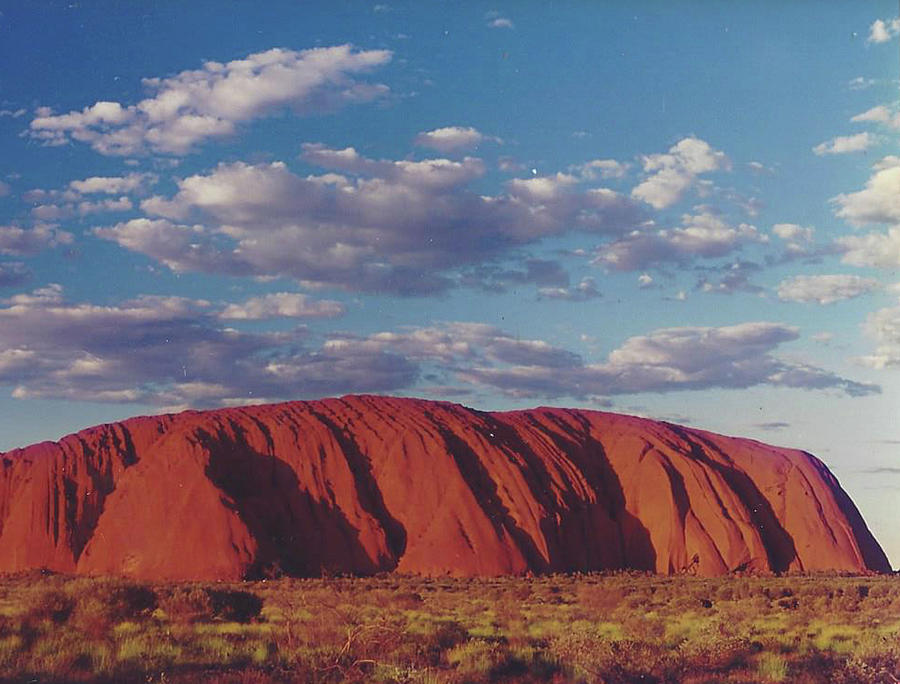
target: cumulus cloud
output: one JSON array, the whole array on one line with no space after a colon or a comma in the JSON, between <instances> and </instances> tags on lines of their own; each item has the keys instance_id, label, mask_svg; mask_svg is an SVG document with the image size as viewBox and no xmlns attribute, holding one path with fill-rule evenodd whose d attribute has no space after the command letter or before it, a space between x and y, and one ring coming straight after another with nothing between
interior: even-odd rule
<instances>
[{"instance_id":1,"label":"cumulus cloud","mask_svg":"<svg viewBox=\"0 0 900 684\"><path fill-rule=\"evenodd\" d=\"M900 228L890 228L886 233L871 233L863 235L849 235L836 238L836 244L843 253L843 261L854 266L889 268L897 268L900 264Z\"/></svg>"},{"instance_id":2,"label":"cumulus cloud","mask_svg":"<svg viewBox=\"0 0 900 684\"><path fill-rule=\"evenodd\" d=\"M588 364L579 354L539 339L524 339L491 325L464 322L380 332L366 336L333 333L317 344L303 328L287 332L242 332L221 324L235 312L204 301L175 297L143 296L111 306L69 302L60 286L52 285L0 301L0 384L11 387L13 397L71 398L81 400L152 403L161 406L214 406L347 392L387 392L412 388L423 377L440 386L456 385L466 391L489 388L520 397L599 397L618 394L765 385L839 390L851 395L875 392L878 388L849 381L820 368L778 358L773 353L779 345L797 339L797 330L785 325L760 322L717 328L668 328L628 339L602 363ZM238 305L247 318L269 316L273 308L281 315L296 303L260 298L260 303Z\"/></svg>"},{"instance_id":3,"label":"cumulus cloud","mask_svg":"<svg viewBox=\"0 0 900 684\"><path fill-rule=\"evenodd\" d=\"M772 232L790 245L800 248L811 243L814 235L814 228L791 223L779 223L773 225Z\"/></svg>"},{"instance_id":4,"label":"cumulus cloud","mask_svg":"<svg viewBox=\"0 0 900 684\"><path fill-rule=\"evenodd\" d=\"M648 155L641 159L646 178L632 190L632 197L645 202L657 209L667 208L678 202L690 188L697 184L697 175L708 172L730 169L731 165L727 156L722 152L714 149L707 142L695 137L688 137L680 141L669 149L668 153Z\"/></svg>"},{"instance_id":5,"label":"cumulus cloud","mask_svg":"<svg viewBox=\"0 0 900 684\"><path fill-rule=\"evenodd\" d=\"M175 197L152 196L140 204L146 213L160 217L134 219L94 230L96 235L160 261L175 270L243 275L291 277L310 287L334 286L352 290L417 295L442 291L453 285L452 269L487 263L504 256L510 249L576 229L601 235L618 235L640 222L643 214L632 200L606 188L581 189L568 174L509 180L503 193L485 196L468 187L486 172L481 159L374 160L362 156L352 148L334 149L319 145L304 145L304 159L327 170L321 175L296 176L282 162L254 165L244 163L222 164L210 173L180 179Z\"/></svg>"},{"instance_id":6,"label":"cumulus cloud","mask_svg":"<svg viewBox=\"0 0 900 684\"><path fill-rule=\"evenodd\" d=\"M473 127L450 126L419 133L415 139L415 145L431 148L446 153L461 149L468 149L476 147L484 140L497 140L493 138L488 138Z\"/></svg>"},{"instance_id":7,"label":"cumulus cloud","mask_svg":"<svg viewBox=\"0 0 900 684\"><path fill-rule=\"evenodd\" d=\"M144 296L112 306L68 302L58 284L9 298L0 307L0 384L11 387L14 398L67 398L79 400L152 403L161 406L207 406L240 403L262 399L284 399L354 391L392 391L409 385L417 379L417 365L392 352L375 350L347 355L338 350L309 345L302 329L286 333L247 333L221 326L219 312L208 302L175 297Z\"/></svg>"},{"instance_id":8,"label":"cumulus cloud","mask_svg":"<svg viewBox=\"0 0 900 684\"><path fill-rule=\"evenodd\" d=\"M868 132L864 132L858 134L846 136L839 136L815 146L811 150L818 156L842 154L864 151L868 149L877 143L877 138Z\"/></svg>"},{"instance_id":9,"label":"cumulus cloud","mask_svg":"<svg viewBox=\"0 0 900 684\"><path fill-rule=\"evenodd\" d=\"M220 314L220 318L236 320L260 320L278 318L331 318L343 315L345 311L344 306L339 302L331 300L318 300L300 293L278 292L248 299L241 303L228 305Z\"/></svg>"},{"instance_id":10,"label":"cumulus cloud","mask_svg":"<svg viewBox=\"0 0 900 684\"><path fill-rule=\"evenodd\" d=\"M454 323L396 333L380 333L366 337L348 337L330 342L339 349L370 353L390 349L422 362L435 365L459 381L500 391L513 396L544 398L569 397L588 398L622 394L720 388L742 388L765 385L812 389L834 389L850 395L862 395L879 391L876 386L857 383L820 368L778 358L773 353L779 345L799 338L796 328L775 323L753 322L718 328L685 327L656 330L646 335L629 338L602 363L588 364L579 356L540 340L523 340L495 327L482 324Z\"/></svg>"},{"instance_id":11,"label":"cumulus cloud","mask_svg":"<svg viewBox=\"0 0 900 684\"><path fill-rule=\"evenodd\" d=\"M837 208L836 214L854 225L859 226L869 223L900 223L900 165L894 163L896 158L889 157L876 164L875 172L868 180L864 189L854 193L836 195L831 201Z\"/></svg>"},{"instance_id":12,"label":"cumulus cloud","mask_svg":"<svg viewBox=\"0 0 900 684\"><path fill-rule=\"evenodd\" d=\"M56 114L42 107L30 124L29 135L47 145L61 145L73 140L86 143L103 155L127 156L148 152L183 155L206 140L235 134L238 125L286 108L301 112L317 111L374 99L387 92L387 86L357 80L358 76L384 65L392 58L387 50L357 50L347 45L296 51L277 48L249 55L245 58L225 63L207 61L201 69L180 72L173 77L144 79L143 86L153 94L133 106L105 100L65 114Z\"/></svg>"},{"instance_id":13,"label":"cumulus cloud","mask_svg":"<svg viewBox=\"0 0 900 684\"><path fill-rule=\"evenodd\" d=\"M126 212L134 209L134 204L127 194L141 194L151 185L157 182L158 178L154 174L134 173L125 176L95 177L72 181L63 189L32 189L23 194L23 199L36 204L31 210L32 217L41 221L58 221L78 216L85 216L98 213ZM116 198L96 198L95 195L110 195L124 193Z\"/></svg>"},{"instance_id":14,"label":"cumulus cloud","mask_svg":"<svg viewBox=\"0 0 900 684\"><path fill-rule=\"evenodd\" d=\"M877 341L876 350L872 354L862 357L859 361L863 364L873 368L881 369L900 366L900 306L881 309L869 315L865 326L868 334Z\"/></svg>"},{"instance_id":15,"label":"cumulus cloud","mask_svg":"<svg viewBox=\"0 0 900 684\"><path fill-rule=\"evenodd\" d=\"M85 216L98 213L128 212L134 208L131 200L124 196L116 199L107 199L96 201L83 201L76 203L60 205L59 204L39 205L31 209L31 216L41 221L57 221L67 219L76 216Z\"/></svg>"},{"instance_id":16,"label":"cumulus cloud","mask_svg":"<svg viewBox=\"0 0 900 684\"><path fill-rule=\"evenodd\" d=\"M49 248L72 243L73 237L71 233L60 230L55 226L47 224L39 224L29 229L13 226L0 226L0 254L16 256L30 256Z\"/></svg>"},{"instance_id":17,"label":"cumulus cloud","mask_svg":"<svg viewBox=\"0 0 900 684\"><path fill-rule=\"evenodd\" d=\"M781 300L807 303L814 302L820 304L828 304L857 297L880 288L880 284L877 280L854 275L842 274L828 275L796 276L784 280L777 286L777 294Z\"/></svg>"},{"instance_id":18,"label":"cumulus cloud","mask_svg":"<svg viewBox=\"0 0 900 684\"><path fill-rule=\"evenodd\" d=\"M885 124L890 122L893 119L890 111L885 105L879 105L852 117L851 122L873 122Z\"/></svg>"},{"instance_id":19,"label":"cumulus cloud","mask_svg":"<svg viewBox=\"0 0 900 684\"><path fill-rule=\"evenodd\" d=\"M721 217L709 212L703 212L696 214L683 214L682 227L673 229L642 229L633 231L624 237L602 246L597 251L593 263L615 270L626 271L642 270L651 265L663 262L684 262L697 257L711 258L724 256L748 243L765 242L766 238L754 226L744 223L734 226L729 224Z\"/></svg>"},{"instance_id":20,"label":"cumulus cloud","mask_svg":"<svg viewBox=\"0 0 900 684\"><path fill-rule=\"evenodd\" d=\"M154 184L158 181L158 177L152 174L144 173L132 173L124 176L103 177L95 176L80 180L73 180L67 185L71 190L81 195L90 194L114 194L119 195L139 192Z\"/></svg>"},{"instance_id":21,"label":"cumulus cloud","mask_svg":"<svg viewBox=\"0 0 900 684\"><path fill-rule=\"evenodd\" d=\"M110 228L96 228L93 233L99 237L115 241L123 247L152 257L176 272L189 271L221 272L233 275L250 275L249 267L232 251L218 249L213 235L201 225L190 226L173 223L166 219L153 219L139 218L120 223Z\"/></svg>"},{"instance_id":22,"label":"cumulus cloud","mask_svg":"<svg viewBox=\"0 0 900 684\"><path fill-rule=\"evenodd\" d=\"M900 33L900 17L886 20L878 19L871 24L867 42L878 44L890 41Z\"/></svg>"}]
</instances>

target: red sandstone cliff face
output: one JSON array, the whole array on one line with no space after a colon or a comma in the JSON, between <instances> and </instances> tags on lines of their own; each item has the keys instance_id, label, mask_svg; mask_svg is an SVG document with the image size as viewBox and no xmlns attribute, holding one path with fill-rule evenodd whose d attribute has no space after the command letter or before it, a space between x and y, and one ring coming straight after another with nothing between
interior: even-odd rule
<instances>
[{"instance_id":1,"label":"red sandstone cliff face","mask_svg":"<svg viewBox=\"0 0 900 684\"><path fill-rule=\"evenodd\" d=\"M381 397L353 397L132 419L0 455L0 572L43 567L64 572L122 574L145 579L236 579L276 571L293 574L397 572L464 575L636 568L671 574L688 568L710 576L740 569L767 571L803 570L888 571L888 561L851 501L821 461L806 453L637 418L601 412L550 409L485 414L453 404Z\"/></svg>"}]
</instances>

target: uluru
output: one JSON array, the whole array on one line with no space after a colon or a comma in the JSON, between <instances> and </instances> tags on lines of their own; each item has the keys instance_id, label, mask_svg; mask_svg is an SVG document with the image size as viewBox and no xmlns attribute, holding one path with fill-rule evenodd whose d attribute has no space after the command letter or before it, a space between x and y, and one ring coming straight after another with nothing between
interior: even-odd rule
<instances>
[{"instance_id":1,"label":"uluru","mask_svg":"<svg viewBox=\"0 0 900 684\"><path fill-rule=\"evenodd\" d=\"M732 572L889 572L889 562L848 495L823 463L808 453L647 419L598 411L552 408L486 413L450 403L377 396L349 397L141 417L100 426L0 455L0 573L40 568L67 573L124 575L147 580L231 580L271 575L314 576L329 573L371 574L381 572L462 576L634 569L666 574L722 575Z\"/></svg>"}]
</instances>

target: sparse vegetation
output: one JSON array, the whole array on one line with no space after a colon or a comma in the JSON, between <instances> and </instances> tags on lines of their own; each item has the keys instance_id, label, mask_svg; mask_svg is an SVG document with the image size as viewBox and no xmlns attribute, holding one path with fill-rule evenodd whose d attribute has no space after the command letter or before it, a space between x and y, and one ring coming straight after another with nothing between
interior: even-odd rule
<instances>
[{"instance_id":1,"label":"sparse vegetation","mask_svg":"<svg viewBox=\"0 0 900 684\"><path fill-rule=\"evenodd\" d=\"M700 578L626 574L464 579L381 576L366 578L290 579L242 584L202 583L141 584L118 579L29 574L0 577L0 682L209 682L259 684L289 681L466 684L497 682L746 684L764 682L892 684L900 679L900 580L894 577L811 576Z\"/></svg>"}]
</instances>

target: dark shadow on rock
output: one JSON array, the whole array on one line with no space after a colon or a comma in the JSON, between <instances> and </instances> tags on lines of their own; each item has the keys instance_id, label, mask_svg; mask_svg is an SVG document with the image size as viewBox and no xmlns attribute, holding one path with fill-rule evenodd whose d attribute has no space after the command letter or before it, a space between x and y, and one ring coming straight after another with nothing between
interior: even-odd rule
<instances>
[{"instance_id":1,"label":"dark shadow on rock","mask_svg":"<svg viewBox=\"0 0 900 684\"><path fill-rule=\"evenodd\" d=\"M575 491L575 484L563 470L568 486L564 493L559 519L554 512L542 521L542 530L546 538L555 540L551 547L551 568L560 572L629 569L655 571L656 555L648 530L638 518L626 510L624 493L620 481L601 444L590 437L589 423L584 417L567 411L564 418L554 412L546 412L539 421L535 415L528 415L530 428L546 436L582 478L581 486L586 486L593 494L593 501L586 500ZM550 477L543 463L532 454L529 460L538 473L529 486L540 488ZM503 425L505 439L521 443L519 436L511 426ZM526 444L520 447L526 458L530 452Z\"/></svg>"},{"instance_id":2,"label":"dark shadow on rock","mask_svg":"<svg viewBox=\"0 0 900 684\"><path fill-rule=\"evenodd\" d=\"M68 543L76 563L93 535L109 495L114 491L116 484L113 474L113 460L118 457L125 468L137 463L137 455L129 430L125 425L114 424L97 429L99 433L93 444L79 434L68 437L60 442L59 451L55 456L57 463L70 461L81 462L82 468L63 467L62 485L64 493L66 526L70 533Z\"/></svg>"},{"instance_id":3,"label":"dark shadow on rock","mask_svg":"<svg viewBox=\"0 0 900 684\"><path fill-rule=\"evenodd\" d=\"M334 420L320 411L309 408L310 413L331 431L332 435L340 447L352 474L361 507L377 521L384 532L391 557L377 559L378 570L383 571L393 570L405 552L407 543L407 533L403 525L391 514L386 505L380 488L373 474L370 459L362 452L351 431L340 425Z\"/></svg>"},{"instance_id":4,"label":"dark shadow on rock","mask_svg":"<svg viewBox=\"0 0 900 684\"><path fill-rule=\"evenodd\" d=\"M860 512L848 494L843 489L833 474L811 454L806 454L814 459L814 465L823 481L829 485L845 518L850 525L855 541L859 548L865 564L869 570L881 573L889 573L893 570L885 553L866 524Z\"/></svg>"},{"instance_id":5,"label":"dark shadow on rock","mask_svg":"<svg viewBox=\"0 0 900 684\"><path fill-rule=\"evenodd\" d=\"M499 537L508 536L518 548L532 572L544 573L550 571L550 566L540 552L535 542L525 531L520 528L498 495L497 485L483 464L480 457L464 439L435 420L435 427L446 445L447 452L454 460L460 473L482 510L490 521Z\"/></svg>"},{"instance_id":6,"label":"dark shadow on rock","mask_svg":"<svg viewBox=\"0 0 900 684\"><path fill-rule=\"evenodd\" d=\"M283 574L295 576L318 576L331 573L372 574L382 569L368 555L359 538L359 532L339 509L316 499L301 486L293 469L273 453L261 453L250 446L245 427L233 420L228 420L228 430L222 424L214 434L201 428L194 434L209 455L208 478L230 498L234 509L259 545L255 565L248 572L248 579Z\"/></svg>"},{"instance_id":7,"label":"dark shadow on rock","mask_svg":"<svg viewBox=\"0 0 900 684\"><path fill-rule=\"evenodd\" d=\"M749 514L752 523L759 533L767 553L770 571L778 573L787 571L797 556L794 540L782 525L768 501L754 482L746 473L729 465L731 458L713 443L697 434L675 425L669 425L670 429L691 446L691 457L702 463L719 474L742 501ZM709 450L721 456L724 463L713 460L704 451L701 444Z\"/></svg>"}]
</instances>

